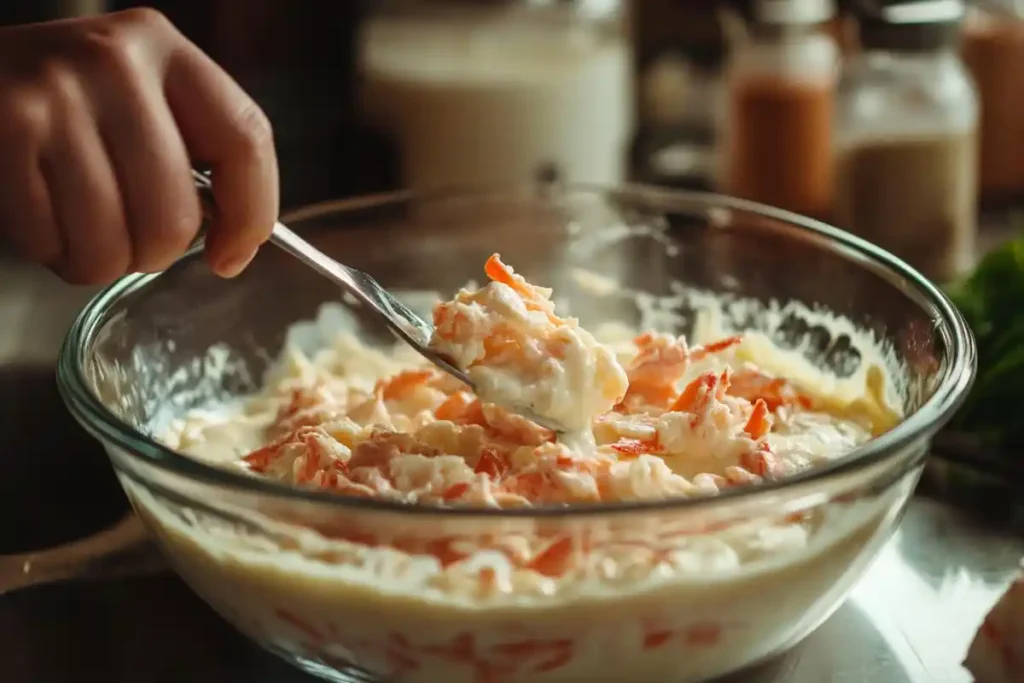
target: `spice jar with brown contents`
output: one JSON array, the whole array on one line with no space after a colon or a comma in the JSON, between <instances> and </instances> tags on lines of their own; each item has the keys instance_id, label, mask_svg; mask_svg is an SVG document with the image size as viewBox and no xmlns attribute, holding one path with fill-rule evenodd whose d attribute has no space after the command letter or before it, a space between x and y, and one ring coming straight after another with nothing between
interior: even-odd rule
<instances>
[{"instance_id":1,"label":"spice jar with brown contents","mask_svg":"<svg viewBox=\"0 0 1024 683\"><path fill-rule=\"evenodd\" d=\"M752 4L744 25L735 24L730 37L731 46L726 71L726 97L720 123L720 155L716 178L718 188L724 193L819 217L828 215L833 194L831 146L835 76L839 50L826 25L836 12L832 0L763 0Z\"/></svg>"},{"instance_id":2,"label":"spice jar with brown contents","mask_svg":"<svg viewBox=\"0 0 1024 683\"><path fill-rule=\"evenodd\" d=\"M836 152L837 172L836 221L839 226L869 240L905 260L935 281L949 281L973 264L976 229L976 146L978 105L974 87L958 53L959 30L965 8L961 0L907 0L885 3L859 0L862 53L845 63L838 90Z\"/></svg>"},{"instance_id":3,"label":"spice jar with brown contents","mask_svg":"<svg viewBox=\"0 0 1024 683\"><path fill-rule=\"evenodd\" d=\"M979 131L980 135L980 190L982 202L989 206L1005 206L1019 203L1024 197L1024 18L1019 3L988 1L971 8L967 15L961 45L961 54L973 77L978 90L981 106Z\"/></svg>"}]
</instances>

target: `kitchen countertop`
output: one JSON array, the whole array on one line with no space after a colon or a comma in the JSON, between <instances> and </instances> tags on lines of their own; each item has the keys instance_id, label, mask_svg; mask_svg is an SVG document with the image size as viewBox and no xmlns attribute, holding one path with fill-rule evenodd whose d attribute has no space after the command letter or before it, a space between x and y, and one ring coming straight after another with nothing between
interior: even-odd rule
<instances>
[{"instance_id":1,"label":"kitchen countertop","mask_svg":"<svg viewBox=\"0 0 1024 683\"><path fill-rule=\"evenodd\" d=\"M974 679L960 666L971 640L987 613L1017 573L1024 550L1024 540L994 532L938 501L916 497L892 540L855 589L848 603L796 652L838 663L829 678L798 677L775 679L797 683L828 680L834 683L875 680L895 683L969 683ZM830 651L845 647L849 650L844 656ZM852 614L858 614L864 622L857 624ZM837 629L833 621L845 626ZM825 665L817 670L829 671Z\"/></svg>"},{"instance_id":2,"label":"kitchen countertop","mask_svg":"<svg viewBox=\"0 0 1024 683\"><path fill-rule=\"evenodd\" d=\"M64 283L46 269L20 261L0 251L0 366L8 363L29 364L50 364L54 363L65 334L78 312L99 289L95 287L73 287Z\"/></svg>"}]
</instances>

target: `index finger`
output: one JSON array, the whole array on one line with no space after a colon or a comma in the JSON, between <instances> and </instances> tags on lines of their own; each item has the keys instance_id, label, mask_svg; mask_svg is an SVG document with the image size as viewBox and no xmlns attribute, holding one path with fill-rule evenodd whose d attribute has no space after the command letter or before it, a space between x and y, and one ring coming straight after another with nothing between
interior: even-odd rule
<instances>
[{"instance_id":1,"label":"index finger","mask_svg":"<svg viewBox=\"0 0 1024 683\"><path fill-rule=\"evenodd\" d=\"M165 95L193 162L209 165L213 172L213 189L218 209L217 219L210 228L206 240L207 258L218 273L229 277L238 274L248 263L260 245L268 239L279 212L278 167L270 123L260 108L229 75L195 46L185 40L169 55L165 77Z\"/></svg>"}]
</instances>

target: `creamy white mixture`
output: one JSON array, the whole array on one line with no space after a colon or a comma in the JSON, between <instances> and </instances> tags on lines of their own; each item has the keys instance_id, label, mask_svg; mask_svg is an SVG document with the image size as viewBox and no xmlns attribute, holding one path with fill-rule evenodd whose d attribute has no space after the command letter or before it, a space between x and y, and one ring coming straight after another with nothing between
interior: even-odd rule
<instances>
[{"instance_id":1,"label":"creamy white mixture","mask_svg":"<svg viewBox=\"0 0 1024 683\"><path fill-rule=\"evenodd\" d=\"M169 444L206 462L299 486L426 506L525 507L712 496L722 490L783 477L835 458L891 426L899 416L883 402L879 370L869 371L859 397L837 396L779 374L783 354L758 333L688 341L667 334L622 335L621 329L588 334L575 320L557 315L548 290L528 284L493 256L485 268L491 281L435 308L436 346L469 370L479 396L402 347L386 351L367 347L350 333L310 357L292 348L264 391L231 412L190 414L168 436ZM318 519L297 531L298 511L265 511L255 523L266 531L259 538L197 513L171 515L147 493L125 483L141 512L163 539L180 571L204 597L241 628L280 649L326 663L349 661L414 682L516 683L524 681L696 680L749 663L807 627L817 595L841 588L863 546L878 536L905 489L843 510L756 509L734 524L690 514L590 520L585 527L530 518L451 523L379 518L356 512L346 519ZM522 404L587 436L567 441L502 406Z\"/></svg>"}]
</instances>

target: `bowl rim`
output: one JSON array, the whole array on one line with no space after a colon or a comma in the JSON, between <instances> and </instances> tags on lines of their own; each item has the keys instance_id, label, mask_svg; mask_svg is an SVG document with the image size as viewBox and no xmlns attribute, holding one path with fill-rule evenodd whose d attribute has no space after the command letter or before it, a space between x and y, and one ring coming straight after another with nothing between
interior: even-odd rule
<instances>
[{"instance_id":1,"label":"bowl rim","mask_svg":"<svg viewBox=\"0 0 1024 683\"><path fill-rule=\"evenodd\" d=\"M129 425L105 407L89 386L83 371L90 345L107 320L111 304L153 282L161 273L137 273L122 277L95 295L77 316L62 344L57 365L57 386L70 412L93 437L163 471L198 483L308 504L324 504L342 509L454 518L555 518L719 508L737 502L750 503L864 470L901 454L907 446L929 438L953 415L973 385L977 364L975 339L965 319L943 291L899 258L865 240L815 219L755 202L709 192L670 189L632 183L609 186L570 182L559 188L557 196L588 194L610 199L618 198L656 202L665 211L675 202L684 211L703 205L706 210L734 210L781 222L827 244L827 248L852 254L896 286L933 307L939 314L938 325L950 350L946 371L929 399L892 429L828 463L776 481L722 491L716 496L506 509L459 506L446 507L415 505L380 499L349 497L326 491L303 488L234 472L183 455ZM317 202L282 214L282 221L302 221L333 213L362 210L412 201L436 201L519 196L537 190L523 184L427 191L402 190ZM202 244L197 242L180 260L201 257Z\"/></svg>"}]
</instances>

